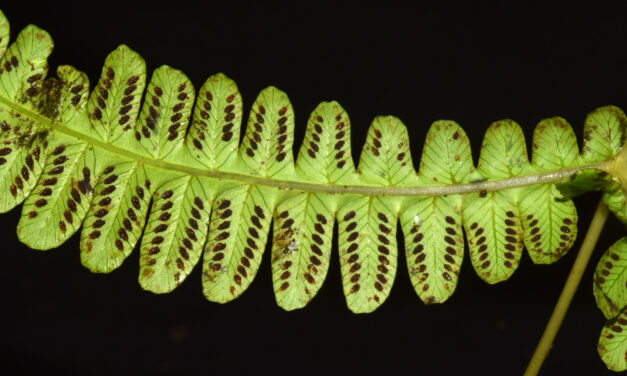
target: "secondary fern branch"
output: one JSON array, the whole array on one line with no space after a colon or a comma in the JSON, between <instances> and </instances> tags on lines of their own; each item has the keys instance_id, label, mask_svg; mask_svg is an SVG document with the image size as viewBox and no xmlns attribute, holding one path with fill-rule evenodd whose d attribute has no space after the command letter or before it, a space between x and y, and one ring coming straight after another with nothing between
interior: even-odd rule
<instances>
[{"instance_id":1,"label":"secondary fern branch","mask_svg":"<svg viewBox=\"0 0 627 376\"><path fill-rule=\"evenodd\" d=\"M396 241L397 225L401 226L410 278L419 297L427 304L443 302L454 292L466 243L474 269L488 284L506 280L516 270L525 247L535 263L553 263L571 248L577 233L577 214L569 193L605 188L608 207L626 220L624 138L627 119L620 109L610 106L595 110L586 118L582 153L569 124L559 116L541 121L534 131L532 157L529 161L521 127L512 120L497 121L487 129L477 166L472 161L469 140L461 127L453 121L437 121L429 128L417 173L411 155L407 130L400 120L392 116L376 117L371 126L356 169L352 158L349 116L337 102L323 102L308 116L305 138L294 161L293 154L295 115L287 95L272 86L263 90L252 105L241 143L243 104L236 84L223 74L212 75L197 92L183 73L166 65L155 70L148 81L144 59L124 44L107 56L100 78L91 92L87 75L69 66L58 67L57 78L46 78L52 41L46 32L29 25L7 49L8 24L0 12L0 212L24 203L17 236L34 250L55 248L81 229L81 263L96 273L117 269L141 239L139 283L145 290L166 294L183 282L202 256L203 293L209 300L223 303L239 297L253 281L274 222L271 247L274 290L278 305L288 310L304 307L317 293L328 271L334 225L339 227L339 250L344 290L349 308L355 312L371 312L386 300L395 278L398 253Z\"/></svg>"}]
</instances>

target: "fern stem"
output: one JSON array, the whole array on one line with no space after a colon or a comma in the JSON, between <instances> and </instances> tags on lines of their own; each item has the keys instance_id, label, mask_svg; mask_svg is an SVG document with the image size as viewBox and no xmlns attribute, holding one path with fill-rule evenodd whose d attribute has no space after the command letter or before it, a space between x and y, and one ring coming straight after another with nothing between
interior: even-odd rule
<instances>
[{"instance_id":1,"label":"fern stem","mask_svg":"<svg viewBox=\"0 0 627 376\"><path fill-rule=\"evenodd\" d=\"M0 96L0 103L54 131L74 137L105 151L128 158L146 165L170 171L176 171L189 175L234 181L251 185L276 187L281 189L333 194L357 194L375 196L444 196L454 194L461 194L485 191L489 192L537 184L556 183L564 181L579 172L588 169L599 169L614 174L622 173L624 160L617 161L616 158L570 167L501 179L469 183L458 183L449 185L401 186L374 186L367 183L352 185L325 183L317 183L294 180L283 180L231 171L210 170L199 164L195 166L178 164L159 159L151 158L117 146L113 143L103 141L80 132L27 109Z\"/></svg>"},{"instance_id":2,"label":"fern stem","mask_svg":"<svg viewBox=\"0 0 627 376\"><path fill-rule=\"evenodd\" d=\"M548 323L524 374L526 376L530 376L537 375L552 346L555 337L561 325L569 306L581 280L582 277L609 213L608 208L600 201L597 207L587 232L575 261Z\"/></svg>"}]
</instances>

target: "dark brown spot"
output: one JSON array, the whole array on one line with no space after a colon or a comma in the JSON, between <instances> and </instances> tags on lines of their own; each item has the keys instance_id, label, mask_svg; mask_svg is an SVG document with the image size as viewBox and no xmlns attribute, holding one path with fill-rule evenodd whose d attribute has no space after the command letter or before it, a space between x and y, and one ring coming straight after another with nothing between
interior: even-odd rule
<instances>
[{"instance_id":1,"label":"dark brown spot","mask_svg":"<svg viewBox=\"0 0 627 376\"><path fill-rule=\"evenodd\" d=\"M131 208L130 207L127 211L127 214L129 218L133 221L137 221L137 217L133 209Z\"/></svg>"},{"instance_id":2,"label":"dark brown spot","mask_svg":"<svg viewBox=\"0 0 627 376\"><path fill-rule=\"evenodd\" d=\"M304 273L304 278L306 279L308 283L313 284L315 283L315 280L312 275L308 273Z\"/></svg>"},{"instance_id":3,"label":"dark brown spot","mask_svg":"<svg viewBox=\"0 0 627 376\"><path fill-rule=\"evenodd\" d=\"M107 195L111 194L112 192L116 190L116 186L112 185L110 185L102 189L102 190L100 194L104 196Z\"/></svg>"},{"instance_id":4,"label":"dark brown spot","mask_svg":"<svg viewBox=\"0 0 627 376\"><path fill-rule=\"evenodd\" d=\"M312 252L320 256L324 255L323 254L321 250L318 245L314 244L312 244L311 247Z\"/></svg>"},{"instance_id":5,"label":"dark brown spot","mask_svg":"<svg viewBox=\"0 0 627 376\"><path fill-rule=\"evenodd\" d=\"M73 221L73 219L70 211L69 210L65 210L64 213L64 218L65 218L67 222L71 224Z\"/></svg>"},{"instance_id":6,"label":"dark brown spot","mask_svg":"<svg viewBox=\"0 0 627 376\"><path fill-rule=\"evenodd\" d=\"M124 218L122 222L124 227L127 231L131 231L132 229L132 225L129 219L128 218Z\"/></svg>"},{"instance_id":7,"label":"dark brown spot","mask_svg":"<svg viewBox=\"0 0 627 376\"><path fill-rule=\"evenodd\" d=\"M250 263L249 259L245 257L241 257L240 260L240 261L245 267L250 268Z\"/></svg>"},{"instance_id":8,"label":"dark brown spot","mask_svg":"<svg viewBox=\"0 0 627 376\"><path fill-rule=\"evenodd\" d=\"M133 196L131 199L131 202L134 208L138 210L140 209L140 201L137 196Z\"/></svg>"},{"instance_id":9,"label":"dark brown spot","mask_svg":"<svg viewBox=\"0 0 627 376\"><path fill-rule=\"evenodd\" d=\"M261 229L262 227L262 225L258 217L253 215L250 219L253 224L254 225L258 228Z\"/></svg>"},{"instance_id":10,"label":"dark brown spot","mask_svg":"<svg viewBox=\"0 0 627 376\"><path fill-rule=\"evenodd\" d=\"M356 222L352 222L345 228L345 232L351 232L356 228L357 224Z\"/></svg>"},{"instance_id":11,"label":"dark brown spot","mask_svg":"<svg viewBox=\"0 0 627 376\"><path fill-rule=\"evenodd\" d=\"M50 176L51 175L61 174L64 170L64 167L62 166L57 166L53 168L49 171Z\"/></svg>"},{"instance_id":12,"label":"dark brown spot","mask_svg":"<svg viewBox=\"0 0 627 376\"><path fill-rule=\"evenodd\" d=\"M109 175L104 181L105 184L111 184L117 180L118 176L114 174L113 175Z\"/></svg>"},{"instance_id":13,"label":"dark brown spot","mask_svg":"<svg viewBox=\"0 0 627 376\"><path fill-rule=\"evenodd\" d=\"M351 273L355 273L357 271L361 268L361 264L357 263L354 263L351 267L349 271Z\"/></svg>"},{"instance_id":14,"label":"dark brown spot","mask_svg":"<svg viewBox=\"0 0 627 376\"><path fill-rule=\"evenodd\" d=\"M256 243L255 243L253 239L249 238L247 238L246 241L249 247L250 247L255 250L259 248L258 247Z\"/></svg>"},{"instance_id":15,"label":"dark brown spot","mask_svg":"<svg viewBox=\"0 0 627 376\"><path fill-rule=\"evenodd\" d=\"M242 266L241 265L237 267L237 269L238 273L244 277L245 278L247 278L247 274L246 269Z\"/></svg>"}]
</instances>

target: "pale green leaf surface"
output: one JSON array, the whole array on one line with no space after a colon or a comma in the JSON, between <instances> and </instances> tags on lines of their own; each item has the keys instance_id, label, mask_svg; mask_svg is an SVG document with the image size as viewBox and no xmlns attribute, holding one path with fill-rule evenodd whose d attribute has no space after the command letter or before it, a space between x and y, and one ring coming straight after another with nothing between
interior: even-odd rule
<instances>
[{"instance_id":1,"label":"pale green leaf surface","mask_svg":"<svg viewBox=\"0 0 627 376\"><path fill-rule=\"evenodd\" d=\"M361 155L359 166L359 172L363 178L378 185L405 186L415 184L417 180L410 153L407 129L399 119L391 116L378 116L373 122L369 129L365 145Z\"/></svg>"},{"instance_id":2,"label":"pale green leaf surface","mask_svg":"<svg viewBox=\"0 0 627 376\"><path fill-rule=\"evenodd\" d=\"M598 308L604 313L605 317L609 319L617 316L622 308L627 306L627 237L623 237L609 248L603 255L599 261L595 270L593 281L593 291Z\"/></svg>"},{"instance_id":3,"label":"pale green leaf surface","mask_svg":"<svg viewBox=\"0 0 627 376\"><path fill-rule=\"evenodd\" d=\"M493 123L488 129L484 137L479 162L478 160L477 170L481 175L489 179L501 179L519 175L526 171L529 165L523 131L518 124L511 120L501 120Z\"/></svg>"},{"instance_id":4,"label":"pale green leaf surface","mask_svg":"<svg viewBox=\"0 0 627 376\"><path fill-rule=\"evenodd\" d=\"M232 168L231 164L236 160L241 127L243 108L242 99L235 82L230 79L223 74L220 73L209 77L200 90L194 111L193 120L187 138L187 146L197 160L211 170Z\"/></svg>"},{"instance_id":5,"label":"pale green leaf surface","mask_svg":"<svg viewBox=\"0 0 627 376\"><path fill-rule=\"evenodd\" d=\"M450 297L455 290L461 265L463 259L464 245L462 230L462 199L458 194L445 197L417 197L409 199L401 212L400 218L404 236L408 270L411 282L420 299L426 304L442 303Z\"/></svg>"},{"instance_id":6,"label":"pale green leaf surface","mask_svg":"<svg viewBox=\"0 0 627 376\"><path fill-rule=\"evenodd\" d=\"M172 180L162 185L154 196L150 217L145 229L141 247L139 283L146 290L158 293L167 293L183 282L200 259L207 234L211 206L214 195L213 187L209 181L187 176L183 176Z\"/></svg>"},{"instance_id":7,"label":"pale green leaf surface","mask_svg":"<svg viewBox=\"0 0 627 376\"><path fill-rule=\"evenodd\" d=\"M566 120L560 117L549 118L543 120L535 127L533 138L533 147L532 164L536 167L543 170L550 170L570 166L575 166L579 164L579 151L577 141L571 126Z\"/></svg>"},{"instance_id":8,"label":"pale green leaf surface","mask_svg":"<svg viewBox=\"0 0 627 376\"><path fill-rule=\"evenodd\" d=\"M610 319L604 326L601 332L598 344L598 351L601 358L609 369L613 371L619 372L627 370L627 307L624 307L621 313L614 319Z\"/></svg>"},{"instance_id":9,"label":"pale green leaf surface","mask_svg":"<svg viewBox=\"0 0 627 376\"><path fill-rule=\"evenodd\" d=\"M4 213L19 205L32 191L42 170L42 165L45 158L47 130L41 129L27 119L15 117L8 111L0 111L0 212Z\"/></svg>"},{"instance_id":10,"label":"pale green leaf surface","mask_svg":"<svg viewBox=\"0 0 627 376\"><path fill-rule=\"evenodd\" d=\"M174 153L183 146L183 140L194 101L195 92L192 84L182 72L167 66L161 66L155 70L147 89L141 113L134 129L133 135L142 147L144 153L156 159L163 159Z\"/></svg>"},{"instance_id":11,"label":"pale green leaf surface","mask_svg":"<svg viewBox=\"0 0 627 376\"><path fill-rule=\"evenodd\" d=\"M596 162L605 160L617 154L624 143L625 137L625 130L627 126L627 118L622 110L614 106L606 106L597 109L590 113L587 117L584 124L584 141L581 158L587 162Z\"/></svg>"},{"instance_id":12,"label":"pale green leaf surface","mask_svg":"<svg viewBox=\"0 0 627 376\"><path fill-rule=\"evenodd\" d=\"M355 313L366 313L374 311L388 296L395 278L397 263L396 228L397 220L397 208L393 208L395 202L392 198L359 196L348 200L337 213L339 234L338 243L343 286L348 308Z\"/></svg>"},{"instance_id":13,"label":"pale green leaf surface","mask_svg":"<svg viewBox=\"0 0 627 376\"><path fill-rule=\"evenodd\" d=\"M563 198L553 183L548 185L534 185L522 190L519 207L524 233L524 243L533 262L537 264L549 264L558 260L573 246L577 233L577 212L572 200Z\"/></svg>"},{"instance_id":14,"label":"pale green leaf surface","mask_svg":"<svg viewBox=\"0 0 627 376\"><path fill-rule=\"evenodd\" d=\"M350 120L343 108L336 102L323 102L316 107L309 117L304 140L300 148L296 165L298 172L308 177L311 181L323 183L349 183L354 181L355 170L351 152L350 137Z\"/></svg>"},{"instance_id":15,"label":"pale green leaf surface","mask_svg":"<svg viewBox=\"0 0 627 376\"><path fill-rule=\"evenodd\" d=\"M261 91L253 105L248 120L248 125L240 147L240 156L242 160L250 169L252 173L267 177L278 177L289 174L293 169L293 156L292 152L294 123L294 113L290 101L285 93L271 86Z\"/></svg>"},{"instance_id":16,"label":"pale green leaf surface","mask_svg":"<svg viewBox=\"0 0 627 376\"><path fill-rule=\"evenodd\" d=\"M523 248L522 229L517 205L511 201L512 193L507 191L485 193L485 195L475 193L465 196L463 217L472 265L479 276L488 283L497 283L508 279L518 267Z\"/></svg>"},{"instance_id":17,"label":"pale green leaf surface","mask_svg":"<svg viewBox=\"0 0 627 376\"><path fill-rule=\"evenodd\" d=\"M315 296L322 285L327 274L332 246L333 228L335 212L330 206L333 202L332 198L325 195L306 193L297 193L286 199L276 207L274 221L274 232L272 246L272 271L274 291L278 305L287 310L292 310L304 307Z\"/></svg>"},{"instance_id":18,"label":"pale green leaf surface","mask_svg":"<svg viewBox=\"0 0 627 376\"><path fill-rule=\"evenodd\" d=\"M47 59L53 49L53 42L48 33L30 24L19 33L15 41L6 51L0 62L0 96L21 104L28 109L34 109L31 99L40 93L41 87L48 71Z\"/></svg>"},{"instance_id":19,"label":"pale green leaf surface","mask_svg":"<svg viewBox=\"0 0 627 376\"><path fill-rule=\"evenodd\" d=\"M32 248L43 250L51 249L60 245L79 229L89 207L97 177L95 172L97 168L95 151L87 144L66 136L59 136L51 147L46 159L42 175L33 194L26 199L17 231L20 240Z\"/></svg>"},{"instance_id":20,"label":"pale green leaf surface","mask_svg":"<svg viewBox=\"0 0 627 376\"><path fill-rule=\"evenodd\" d=\"M464 245L462 230L462 195L449 195L441 197L414 197L407 199L401 212L401 223L405 239L407 263L411 281L418 295L425 304L441 303L447 300L455 290L463 257ZM465 133L457 123L443 120L434 122L428 131L420 163L419 178L422 185L448 185L469 181L478 177L472 161L469 141Z\"/></svg>"},{"instance_id":21,"label":"pale green leaf surface","mask_svg":"<svg viewBox=\"0 0 627 376\"><path fill-rule=\"evenodd\" d=\"M463 217L472 265L479 276L488 283L496 283L508 279L517 268L522 254L523 245L518 206L520 189L495 192L481 192L464 195ZM510 120L504 120L493 123L486 132L483 142L477 169L480 174L489 180L509 178L526 172L530 169L523 132L518 124Z\"/></svg>"},{"instance_id":22,"label":"pale green leaf surface","mask_svg":"<svg viewBox=\"0 0 627 376\"><path fill-rule=\"evenodd\" d=\"M125 133L126 136L118 146L126 149L133 150L135 145L130 144L134 137L133 129L135 124L146 79L146 65L142 57L125 45L120 45L117 49L110 53L105 60L100 79L90 96L88 104L88 110L91 126L91 131L85 128L84 133L94 134L103 141L114 142Z\"/></svg>"},{"instance_id":23,"label":"pale green leaf surface","mask_svg":"<svg viewBox=\"0 0 627 376\"><path fill-rule=\"evenodd\" d=\"M75 129L80 129L80 124L88 124L86 108L89 92L89 81L86 74L77 70L71 66L60 66L57 70L57 74L60 80L58 87L53 89L58 90L58 94L50 96L54 99L50 103L44 106L40 105L40 111L45 117L44 109L58 122ZM40 104L44 102L40 100Z\"/></svg>"},{"instance_id":24,"label":"pale green leaf surface","mask_svg":"<svg viewBox=\"0 0 627 376\"><path fill-rule=\"evenodd\" d=\"M427 185L446 185L464 183L468 182L475 177L481 177L476 174L471 155L470 143L464 131L456 122L441 120L433 123L427 134L426 139L421 158L419 173L421 183Z\"/></svg>"},{"instance_id":25,"label":"pale green leaf surface","mask_svg":"<svg viewBox=\"0 0 627 376\"><path fill-rule=\"evenodd\" d=\"M148 179L144 167L134 162L123 162L106 166L93 190L93 202L84 221L81 236L81 263L93 272L106 273L116 269L130 254L141 235L144 225L150 197L150 190L146 187Z\"/></svg>"},{"instance_id":26,"label":"pale green leaf surface","mask_svg":"<svg viewBox=\"0 0 627 376\"><path fill-rule=\"evenodd\" d=\"M0 59L2 58L5 52L8 45L10 32L10 25L3 12L0 9Z\"/></svg>"},{"instance_id":27,"label":"pale green leaf surface","mask_svg":"<svg viewBox=\"0 0 627 376\"><path fill-rule=\"evenodd\" d=\"M576 209L572 200L561 195L555 184L545 184L543 185L532 185L522 189L521 197L519 205L524 232L524 243L533 262L539 264L551 264L567 253L576 239L578 218ZM579 164L577 144L569 124L559 117L541 121L534 132L532 166L537 169L546 170Z\"/></svg>"},{"instance_id":28,"label":"pale green leaf surface","mask_svg":"<svg viewBox=\"0 0 627 376\"><path fill-rule=\"evenodd\" d=\"M236 298L247 288L254 278L259 267L266 243L275 203L266 200L274 195L271 189L260 187L253 187L244 185L227 190L217 197L213 205L207 243L205 245L202 277L203 283L203 292L208 300L221 303L225 303Z\"/></svg>"},{"instance_id":29,"label":"pale green leaf surface","mask_svg":"<svg viewBox=\"0 0 627 376\"><path fill-rule=\"evenodd\" d=\"M610 184L607 188L608 191L603 195L603 201L608 207L616 216L621 222L627 226L627 195L620 185L621 184Z\"/></svg>"}]
</instances>

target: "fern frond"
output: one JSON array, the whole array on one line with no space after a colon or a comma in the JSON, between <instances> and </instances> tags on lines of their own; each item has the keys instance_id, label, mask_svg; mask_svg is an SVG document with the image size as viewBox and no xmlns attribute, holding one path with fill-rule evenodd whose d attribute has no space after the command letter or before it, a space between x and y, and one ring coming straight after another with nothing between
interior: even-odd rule
<instances>
[{"instance_id":1,"label":"fern frond","mask_svg":"<svg viewBox=\"0 0 627 376\"><path fill-rule=\"evenodd\" d=\"M81 228L81 263L94 272L106 273L118 268L141 239L139 282L143 289L166 294L184 281L203 255L202 288L207 299L224 304L244 293L258 271L273 222L271 253L274 290L278 304L286 310L302 308L316 295L326 276L330 259L333 229L337 220L342 278L348 307L355 312L371 312L386 300L395 279L398 253L396 237L398 221L403 232L410 279L419 297L427 304L443 302L454 292L464 253L464 231L467 237L473 267L485 282L495 283L508 279L518 266L524 246L535 263L554 263L570 249L577 234L577 213L572 201L556 185L587 171L602 171L610 175L607 197L620 213L625 208L624 138L627 119L620 109L610 106L595 110L586 118L582 154L569 123L558 117L541 121L534 132L532 157L529 161L521 127L511 120L496 121L487 131L476 168L472 160L469 140L461 127L453 121L436 121L429 129L417 173L413 166L406 127L395 116L377 117L371 125L356 169L351 154L349 117L337 102L322 102L308 118L305 138L294 164L293 153L295 114L286 94L274 87L265 88L253 103L242 141L239 145L243 106L236 84L222 73L210 77L196 95L190 80L181 72L166 65L156 69L148 81L144 59L128 47L122 44L106 58L100 79L90 94L87 76L70 66L59 67L56 78L47 78L47 58L54 46L48 33L33 26L26 27L4 54L9 26L0 12L0 212L5 212L24 202L17 235L28 247L44 250L59 246ZM579 192L594 189L575 184Z\"/></svg>"}]
</instances>

